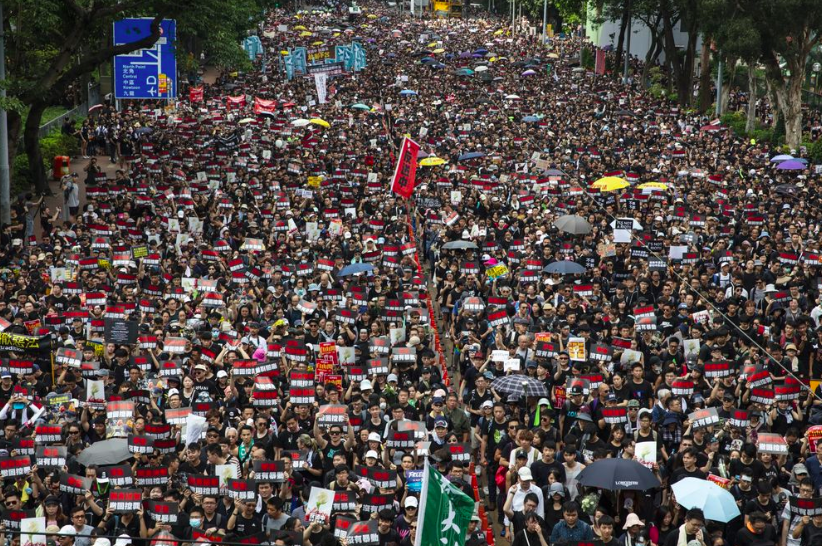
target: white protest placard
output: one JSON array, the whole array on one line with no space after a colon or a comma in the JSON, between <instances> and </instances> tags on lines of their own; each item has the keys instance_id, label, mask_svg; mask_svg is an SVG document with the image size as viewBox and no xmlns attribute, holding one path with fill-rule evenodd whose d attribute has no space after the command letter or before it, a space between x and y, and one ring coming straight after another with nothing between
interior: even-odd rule
<instances>
[{"instance_id":1,"label":"white protest placard","mask_svg":"<svg viewBox=\"0 0 822 546\"><path fill-rule=\"evenodd\" d=\"M312 487L310 493L309 499L306 512L306 519L310 522L316 521L325 524L330 522L331 512L335 495L335 491L322 488Z\"/></svg>"},{"instance_id":2,"label":"white protest placard","mask_svg":"<svg viewBox=\"0 0 822 546\"><path fill-rule=\"evenodd\" d=\"M509 359L505 360L504 365L504 372L513 371L520 371L521 367L521 360L518 358Z\"/></svg>"},{"instance_id":3,"label":"white protest placard","mask_svg":"<svg viewBox=\"0 0 822 546\"><path fill-rule=\"evenodd\" d=\"M493 350L491 356L491 360L495 362L504 362L509 359L508 350Z\"/></svg>"},{"instance_id":4,"label":"white protest placard","mask_svg":"<svg viewBox=\"0 0 822 546\"><path fill-rule=\"evenodd\" d=\"M657 442L641 442L636 444L635 449L635 457L638 462L651 470L657 462Z\"/></svg>"}]
</instances>

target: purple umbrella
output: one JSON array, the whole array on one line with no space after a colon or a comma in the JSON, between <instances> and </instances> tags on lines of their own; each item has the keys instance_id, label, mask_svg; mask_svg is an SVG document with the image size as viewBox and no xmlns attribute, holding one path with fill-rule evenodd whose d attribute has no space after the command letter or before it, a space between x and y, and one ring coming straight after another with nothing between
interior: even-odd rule
<instances>
[{"instance_id":1,"label":"purple umbrella","mask_svg":"<svg viewBox=\"0 0 822 546\"><path fill-rule=\"evenodd\" d=\"M788 160L782 162L777 166L777 170L803 170L807 167L803 163L795 160Z\"/></svg>"}]
</instances>

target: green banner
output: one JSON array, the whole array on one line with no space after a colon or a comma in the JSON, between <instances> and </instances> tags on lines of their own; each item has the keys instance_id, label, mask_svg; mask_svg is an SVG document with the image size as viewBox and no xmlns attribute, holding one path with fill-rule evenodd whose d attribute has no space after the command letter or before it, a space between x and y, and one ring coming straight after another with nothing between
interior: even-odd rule
<instances>
[{"instance_id":1,"label":"green banner","mask_svg":"<svg viewBox=\"0 0 822 546\"><path fill-rule=\"evenodd\" d=\"M429 546L433 545L448 546L465 545L467 528L474 511L475 501L451 483L426 461L422 480L423 486L421 491L418 523L419 527L416 537L415 546Z\"/></svg>"}]
</instances>

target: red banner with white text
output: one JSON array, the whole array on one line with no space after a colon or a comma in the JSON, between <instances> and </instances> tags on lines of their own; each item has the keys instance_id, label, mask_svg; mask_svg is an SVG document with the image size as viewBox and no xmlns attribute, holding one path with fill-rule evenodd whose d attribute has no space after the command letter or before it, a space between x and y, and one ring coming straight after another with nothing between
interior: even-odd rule
<instances>
[{"instance_id":1,"label":"red banner with white text","mask_svg":"<svg viewBox=\"0 0 822 546\"><path fill-rule=\"evenodd\" d=\"M417 158L420 148L419 144L407 137L405 137L402 143L400 154L397 163L392 181L391 190L404 198L410 198L413 192L415 184L415 177L417 165Z\"/></svg>"},{"instance_id":2,"label":"red banner with white text","mask_svg":"<svg viewBox=\"0 0 822 546\"><path fill-rule=\"evenodd\" d=\"M190 102L202 102L204 97L204 90L202 86L198 87L194 87L190 88L189 94L189 98Z\"/></svg>"},{"instance_id":3,"label":"red banner with white text","mask_svg":"<svg viewBox=\"0 0 822 546\"><path fill-rule=\"evenodd\" d=\"M246 99L244 95L238 96L232 96L226 97L226 105L228 109L235 108L242 108L246 106Z\"/></svg>"},{"instance_id":4,"label":"red banner with white text","mask_svg":"<svg viewBox=\"0 0 822 546\"><path fill-rule=\"evenodd\" d=\"M272 100L267 100L255 97L254 102L254 113L258 115L262 113L269 113L273 114L276 109L276 101Z\"/></svg>"}]
</instances>

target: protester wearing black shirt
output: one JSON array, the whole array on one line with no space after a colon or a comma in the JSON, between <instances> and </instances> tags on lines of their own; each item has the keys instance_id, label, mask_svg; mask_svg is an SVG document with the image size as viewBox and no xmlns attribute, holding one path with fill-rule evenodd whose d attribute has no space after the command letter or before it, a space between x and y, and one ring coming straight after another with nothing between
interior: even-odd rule
<instances>
[{"instance_id":1,"label":"protester wearing black shirt","mask_svg":"<svg viewBox=\"0 0 822 546\"><path fill-rule=\"evenodd\" d=\"M235 509L229 518L226 527L227 532L237 537L246 537L257 534L262 531L262 523L261 516L255 512L256 502L252 501L244 501L239 499L235 499Z\"/></svg>"}]
</instances>

